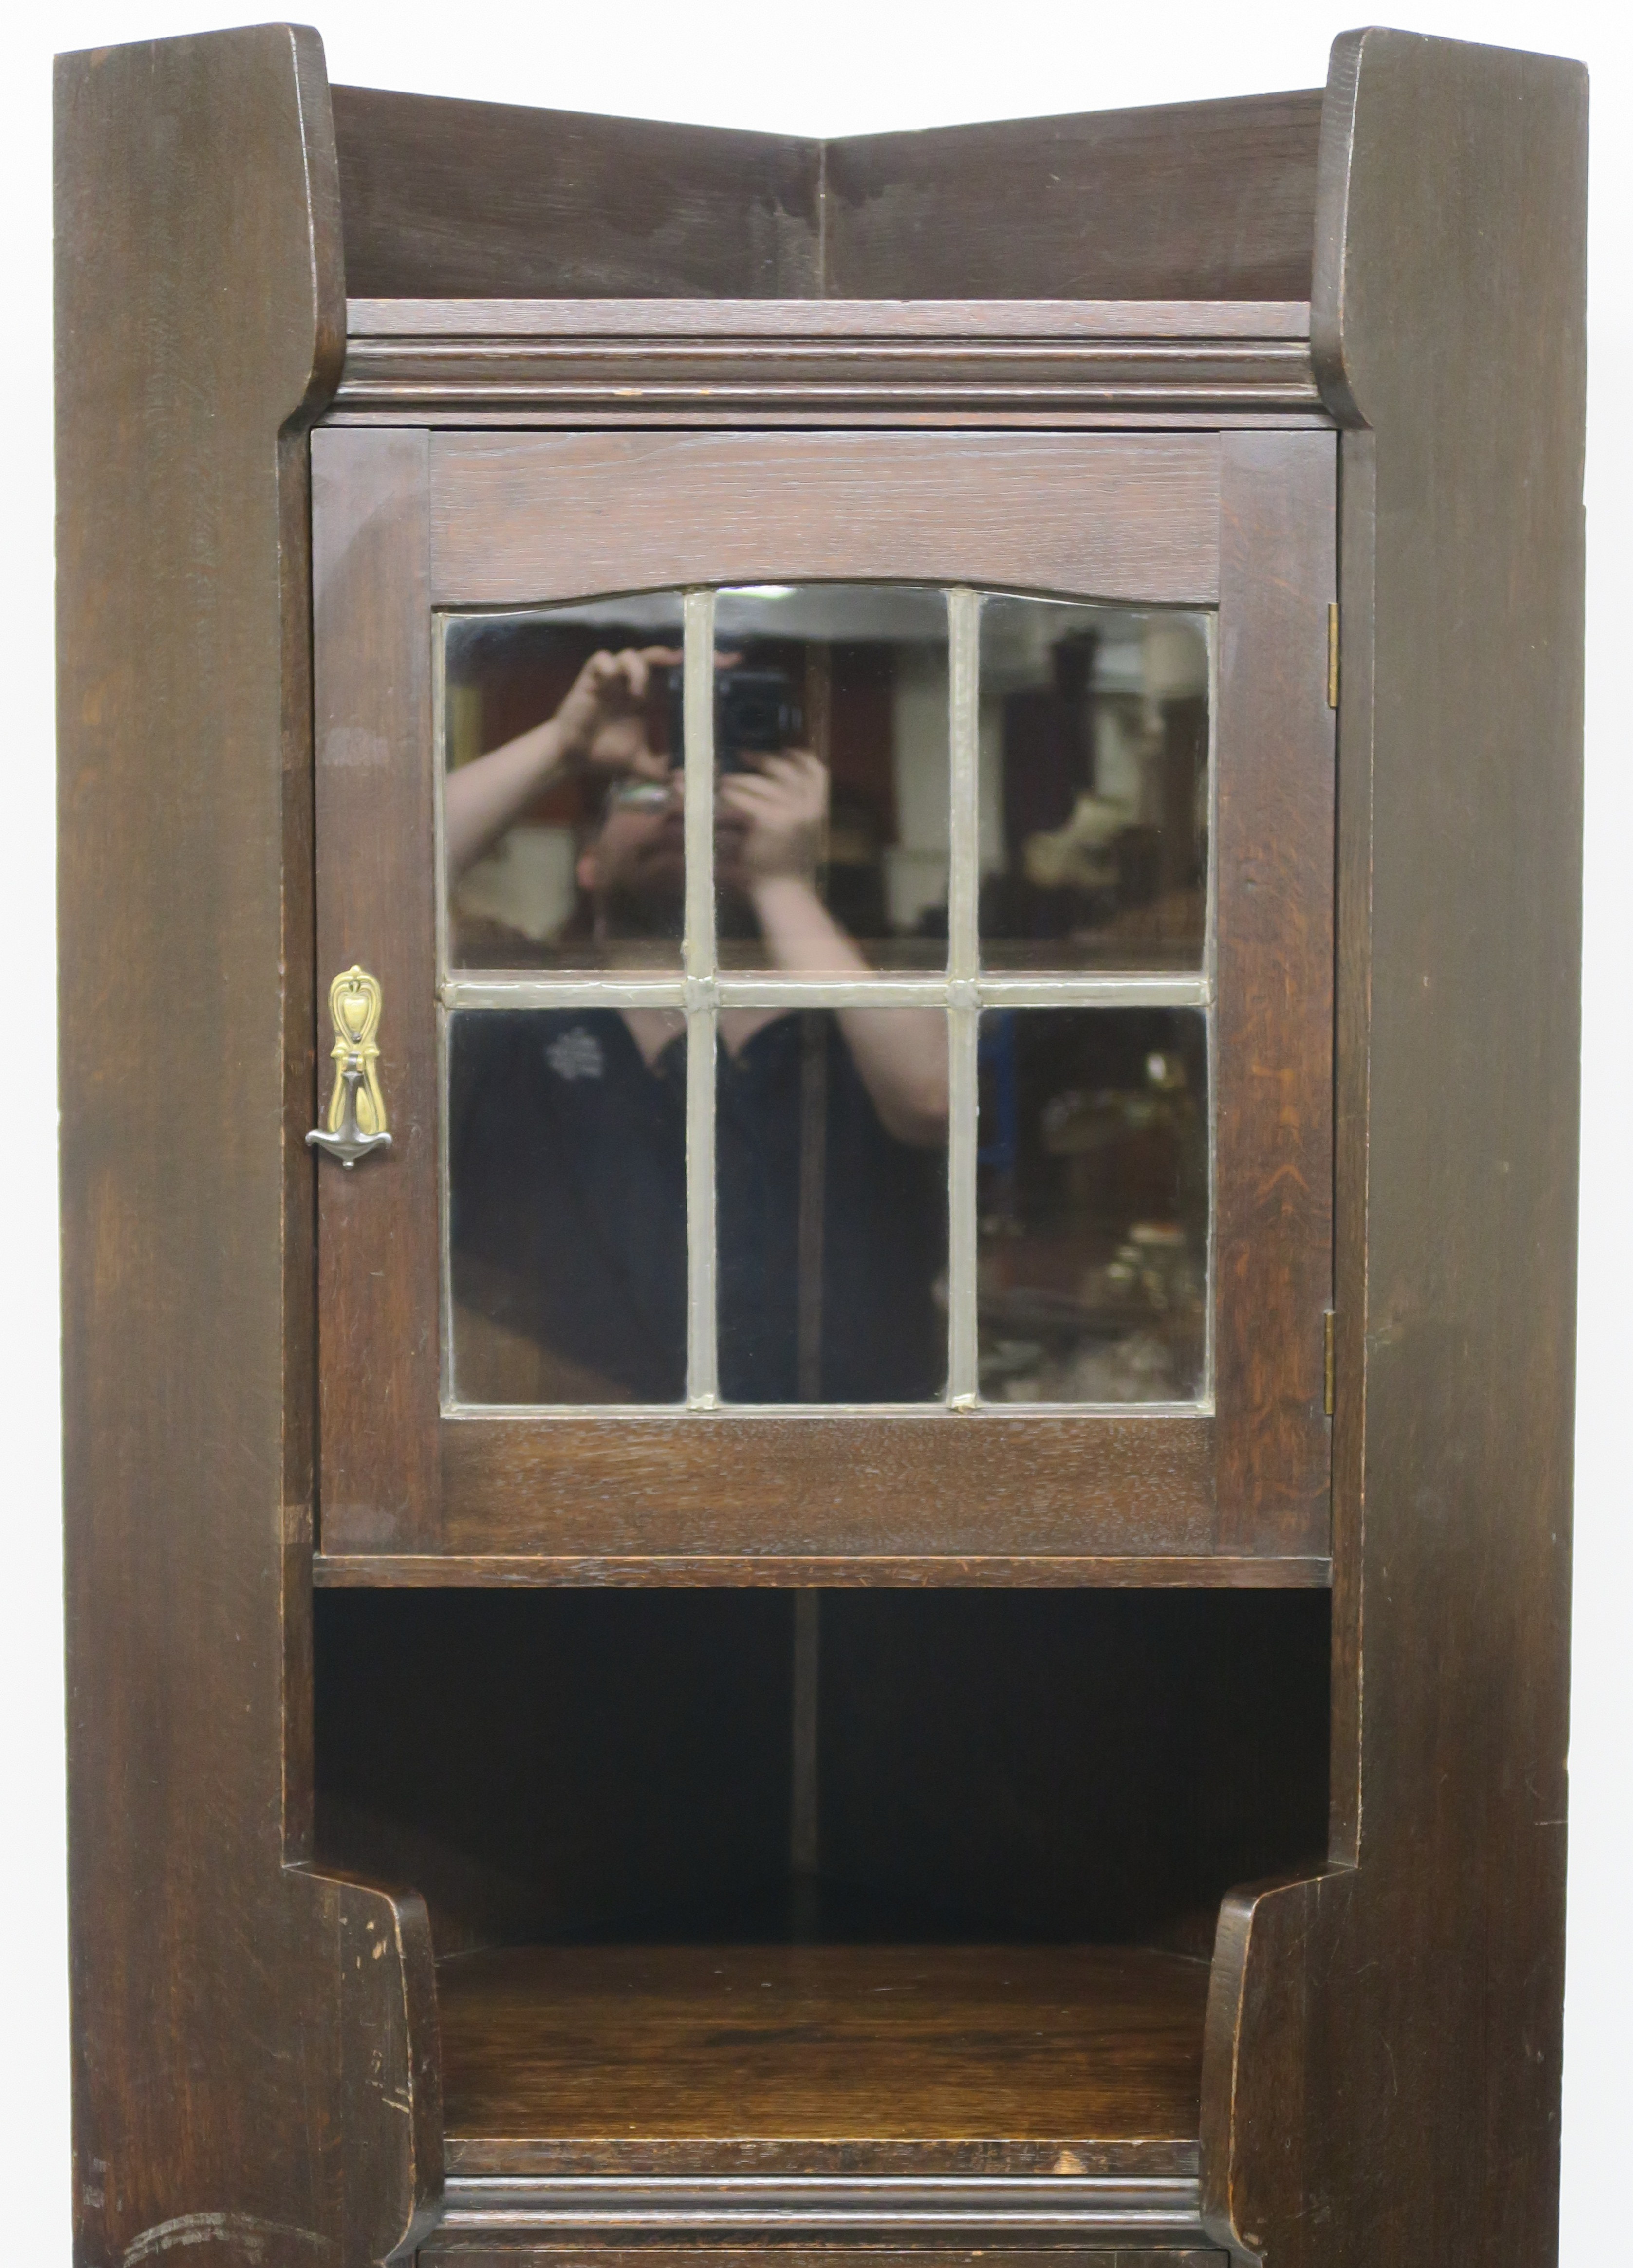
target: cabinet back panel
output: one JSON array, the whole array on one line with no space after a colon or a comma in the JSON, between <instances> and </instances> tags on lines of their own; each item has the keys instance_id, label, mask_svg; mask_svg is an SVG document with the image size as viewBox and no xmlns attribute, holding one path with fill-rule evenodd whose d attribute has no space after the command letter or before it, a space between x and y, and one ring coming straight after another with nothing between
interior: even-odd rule
<instances>
[{"instance_id":1,"label":"cabinet back panel","mask_svg":"<svg viewBox=\"0 0 1633 2268\"><path fill-rule=\"evenodd\" d=\"M352 1867L388 1867L427 1896L440 1952L532 1941L1161 1942L1205 1955L1225 1889L1319 1852L1326 1829L1328 1598L1325 1593L831 1592L817 1594L815 1881L793 1878L795 1594L751 1591L609 1592L333 1592L316 1597L318 1818L325 1855Z\"/></svg>"}]
</instances>

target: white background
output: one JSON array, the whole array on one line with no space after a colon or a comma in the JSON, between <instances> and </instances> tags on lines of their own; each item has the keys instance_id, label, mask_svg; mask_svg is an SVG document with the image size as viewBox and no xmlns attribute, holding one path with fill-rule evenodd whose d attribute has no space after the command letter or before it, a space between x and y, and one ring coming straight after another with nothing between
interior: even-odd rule
<instances>
[{"instance_id":1,"label":"white background","mask_svg":"<svg viewBox=\"0 0 1633 2268\"><path fill-rule=\"evenodd\" d=\"M240 18L194 0L48 0L19 13L8 37L3 576L11 690L4 756L9 885L0 894L9 971L9 1091L0 1107L0 1305L7 1488L0 1664L9 1835L0 1895L0 2082L17 2099L4 2107L8 2258L41 2268L69 2259L51 944L54 925L49 487L49 54L230 24ZM1595 74L1589 503L1586 955L1569 1981L1563 2254L1568 2268L1595 2268L1615 2240L1604 2201L1620 2193L1629 2112L1629 1297L1633 1284L1633 1048L1626 970L1633 941L1633 747L1629 747L1633 450L1625 379L1633 365L1633 39L1624 0L1437 0L1395 18L1406 28L1576 55ZM427 92L812 134L855 132L1312 86L1324 82L1330 39L1359 20L1312 0L1165 0L1162 6L1109 7L1101 0L618 0L581 8L510 0L329 0L321 21L331 78Z\"/></svg>"}]
</instances>

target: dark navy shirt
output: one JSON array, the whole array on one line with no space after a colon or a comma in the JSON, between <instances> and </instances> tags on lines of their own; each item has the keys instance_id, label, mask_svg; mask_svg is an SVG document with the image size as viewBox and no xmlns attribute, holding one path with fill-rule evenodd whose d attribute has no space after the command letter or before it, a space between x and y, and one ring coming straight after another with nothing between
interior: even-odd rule
<instances>
[{"instance_id":1,"label":"dark navy shirt","mask_svg":"<svg viewBox=\"0 0 1633 2268\"><path fill-rule=\"evenodd\" d=\"M616 1009L468 1012L454 1019L449 1132L454 1296L602 1378L632 1402L678 1402L686 1390L685 1042L679 1034L650 1067ZM720 1386L723 1399L740 1403L921 1400L940 1394L945 1381L945 1322L934 1292L946 1255L946 1152L902 1145L884 1129L831 1012L818 1010L781 1017L755 1033L735 1058L718 1051L716 1143ZM807 1335L819 1348L819 1384L801 1393L799 1259L802 1181L808 1240L820 1214L821 1285L805 1287Z\"/></svg>"}]
</instances>

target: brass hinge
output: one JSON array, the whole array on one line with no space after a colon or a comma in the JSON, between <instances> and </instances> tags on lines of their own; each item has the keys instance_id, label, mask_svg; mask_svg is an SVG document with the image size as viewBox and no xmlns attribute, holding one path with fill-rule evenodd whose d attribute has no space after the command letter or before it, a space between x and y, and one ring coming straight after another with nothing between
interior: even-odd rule
<instances>
[{"instance_id":1,"label":"brass hinge","mask_svg":"<svg viewBox=\"0 0 1633 2268\"><path fill-rule=\"evenodd\" d=\"M1329 1417L1334 1414L1335 1395L1335 1313L1328 1309L1324 1314L1324 1412Z\"/></svg>"},{"instance_id":2,"label":"brass hinge","mask_svg":"<svg viewBox=\"0 0 1633 2268\"><path fill-rule=\"evenodd\" d=\"M1327 705L1335 711L1339 704L1340 608L1337 601L1329 602L1327 612L1327 650L1326 695Z\"/></svg>"}]
</instances>

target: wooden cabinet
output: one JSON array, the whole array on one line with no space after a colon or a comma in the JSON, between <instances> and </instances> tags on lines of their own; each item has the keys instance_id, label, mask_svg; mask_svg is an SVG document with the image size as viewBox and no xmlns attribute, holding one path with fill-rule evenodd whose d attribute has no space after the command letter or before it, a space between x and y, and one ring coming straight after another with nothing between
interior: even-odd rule
<instances>
[{"instance_id":1,"label":"wooden cabinet","mask_svg":"<svg viewBox=\"0 0 1633 2268\"><path fill-rule=\"evenodd\" d=\"M870 2255L948 2268L993 2249L1093 2264L1548 2258L1556 2188L1578 843L1583 82L1574 65L1384 32L1340 40L1326 92L821 144L328 87L314 34L273 26L62 59L58 91L67 1409L78 2196L87 2263L195 2244L222 2264Z\"/></svg>"}]
</instances>

